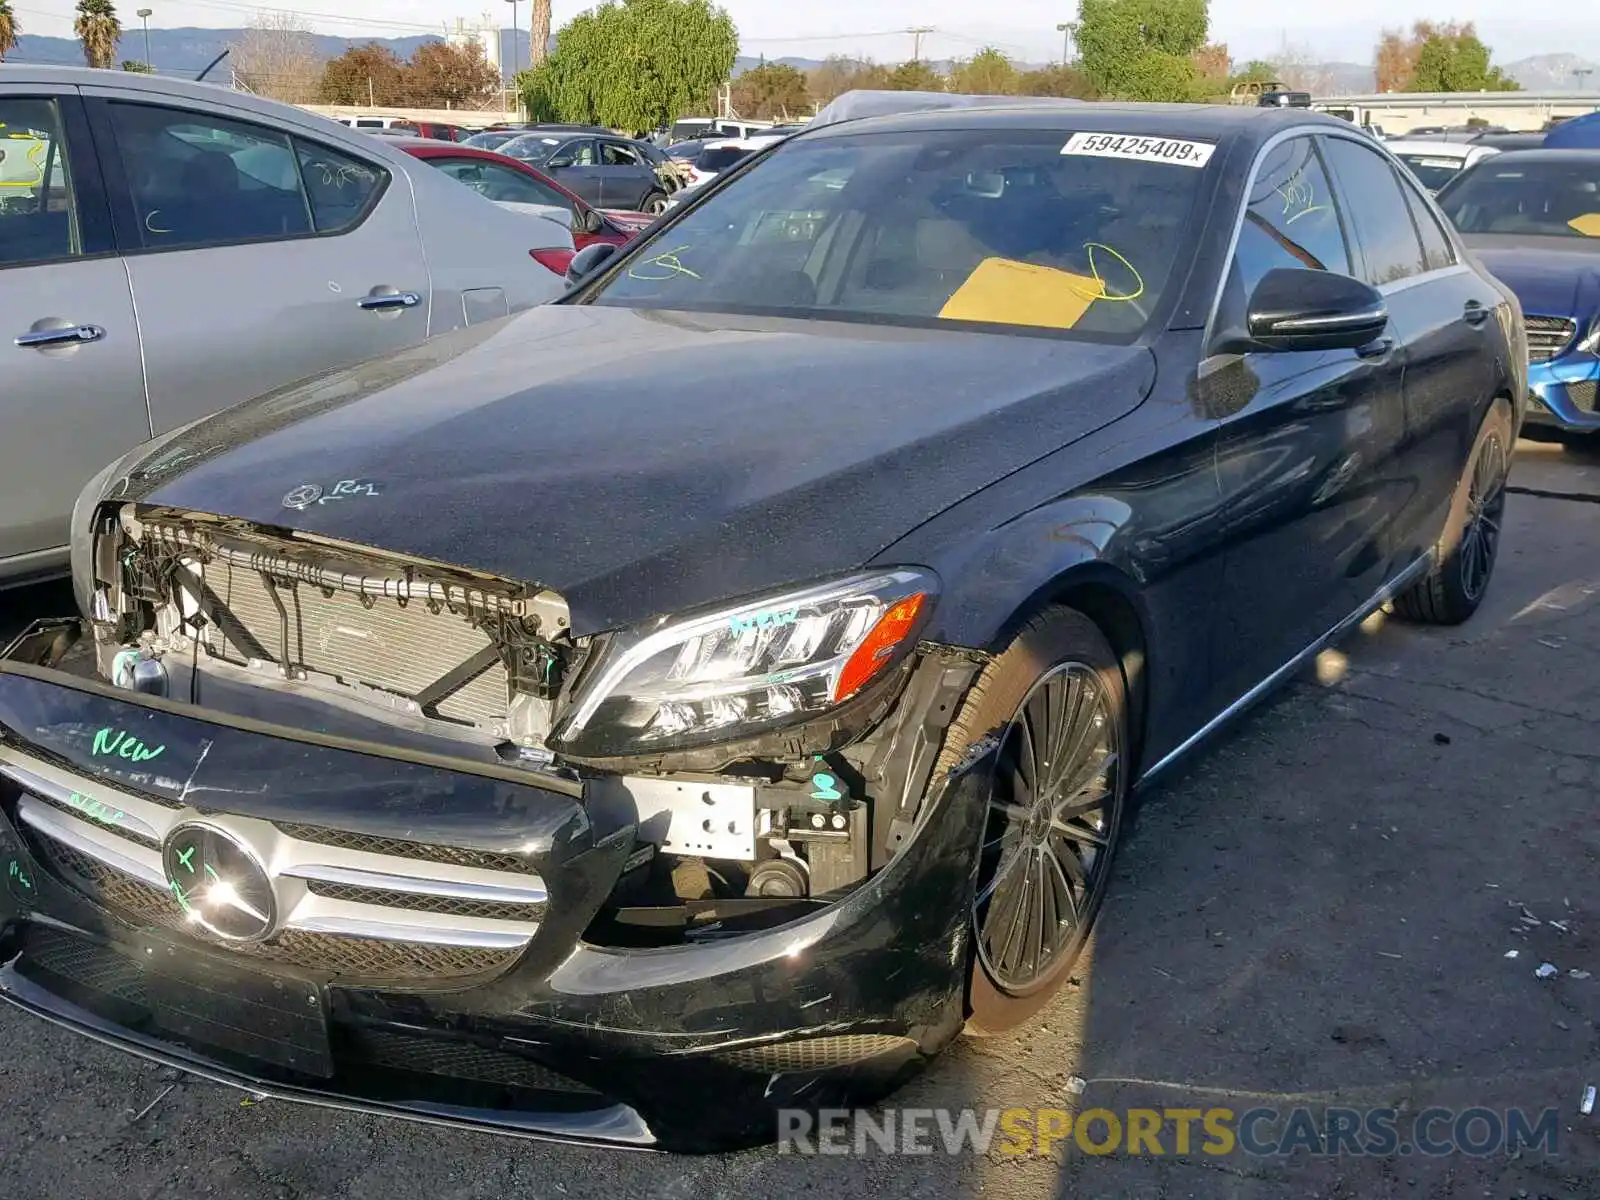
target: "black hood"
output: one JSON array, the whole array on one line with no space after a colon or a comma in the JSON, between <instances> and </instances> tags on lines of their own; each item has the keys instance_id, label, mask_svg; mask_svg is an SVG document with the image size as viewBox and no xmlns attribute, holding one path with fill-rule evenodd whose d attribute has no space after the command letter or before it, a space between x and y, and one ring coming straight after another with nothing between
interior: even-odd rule
<instances>
[{"instance_id":1,"label":"black hood","mask_svg":"<svg viewBox=\"0 0 1600 1200\"><path fill-rule=\"evenodd\" d=\"M299 384L208 419L159 444L111 495L332 537L552 588L567 598L578 634L858 566L920 524L986 485L1129 412L1154 382L1154 357L1145 349L1030 336L555 305L435 340L418 349ZM324 502L296 510L284 500L303 484L323 488Z\"/></svg>"}]
</instances>

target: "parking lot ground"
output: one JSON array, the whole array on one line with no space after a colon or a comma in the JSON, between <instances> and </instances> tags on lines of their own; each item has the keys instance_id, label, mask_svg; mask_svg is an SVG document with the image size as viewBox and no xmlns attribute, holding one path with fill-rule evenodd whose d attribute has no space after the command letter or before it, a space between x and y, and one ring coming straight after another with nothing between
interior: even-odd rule
<instances>
[{"instance_id":1,"label":"parking lot ground","mask_svg":"<svg viewBox=\"0 0 1600 1200\"><path fill-rule=\"evenodd\" d=\"M9 1199L94 1196L363 1197L695 1197L884 1196L1307 1198L1312 1197L1600 1197L1600 1115L1579 1115L1582 1087L1600 1079L1600 459L1525 444L1516 471L1498 573L1483 611L1462 629L1420 630L1378 617L1145 799L1125 848L1092 954L1069 989L1030 1028L1011 1036L963 1042L892 1100L900 1108L1252 1109L1345 1108L1559 1110L1556 1153L1259 1157L1200 1153L1177 1154L1172 1124L1159 1135L1164 1153L1089 1155L1070 1143L1052 1156L987 1154L797 1158L766 1151L709 1159L678 1159L541 1145L264 1102L159 1069L7 1011L0 1014L0 1185Z\"/></svg>"}]
</instances>

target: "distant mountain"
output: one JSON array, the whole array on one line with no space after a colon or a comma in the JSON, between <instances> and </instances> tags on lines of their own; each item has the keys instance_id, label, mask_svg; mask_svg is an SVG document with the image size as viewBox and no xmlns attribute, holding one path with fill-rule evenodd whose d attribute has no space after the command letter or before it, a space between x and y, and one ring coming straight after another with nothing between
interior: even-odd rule
<instances>
[{"instance_id":1,"label":"distant mountain","mask_svg":"<svg viewBox=\"0 0 1600 1200\"><path fill-rule=\"evenodd\" d=\"M1600 89L1600 63L1568 53L1557 53L1529 57L1506 64L1503 69L1525 89L1539 91ZM1588 73L1580 77L1574 71L1583 71Z\"/></svg>"},{"instance_id":2,"label":"distant mountain","mask_svg":"<svg viewBox=\"0 0 1600 1200\"><path fill-rule=\"evenodd\" d=\"M1370 65L1344 62L1322 63L1318 69L1328 81L1322 90L1328 95L1358 95L1371 93L1376 87L1374 68Z\"/></svg>"},{"instance_id":3,"label":"distant mountain","mask_svg":"<svg viewBox=\"0 0 1600 1200\"><path fill-rule=\"evenodd\" d=\"M195 75L230 45L238 43L249 31L241 28L221 29L187 27L149 30L151 64L160 74ZM81 45L76 39L23 35L16 49L6 57L13 62L84 66ZM407 59L418 47L430 41L443 40L439 37L419 36L400 38L344 38L325 35L310 35L319 52L328 58L337 57L351 47L374 42ZM502 70L507 73L528 63L530 42L527 30L518 30L515 47L510 30L502 30ZM136 26L125 29L118 48L118 60L145 58L143 31ZM224 73L226 61L216 69Z\"/></svg>"}]
</instances>

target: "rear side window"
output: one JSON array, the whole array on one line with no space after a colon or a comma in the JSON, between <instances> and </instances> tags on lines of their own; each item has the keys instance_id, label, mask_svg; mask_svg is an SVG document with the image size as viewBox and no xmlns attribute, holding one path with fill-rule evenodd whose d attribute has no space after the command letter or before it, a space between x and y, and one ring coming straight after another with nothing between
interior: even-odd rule
<instances>
[{"instance_id":1,"label":"rear side window","mask_svg":"<svg viewBox=\"0 0 1600 1200\"><path fill-rule=\"evenodd\" d=\"M1340 209L1316 146L1309 136L1290 139L1267 152L1258 169L1241 226L1235 258L1235 271L1244 296L1248 296L1266 273L1274 269L1322 270L1349 275L1351 264Z\"/></svg>"},{"instance_id":2,"label":"rear side window","mask_svg":"<svg viewBox=\"0 0 1600 1200\"><path fill-rule=\"evenodd\" d=\"M1405 186L1403 189L1422 243L1425 268L1430 271L1444 269L1455 264L1455 255L1449 238L1415 187Z\"/></svg>"},{"instance_id":3,"label":"rear side window","mask_svg":"<svg viewBox=\"0 0 1600 1200\"><path fill-rule=\"evenodd\" d=\"M727 170L748 156L752 151L734 147L725 147L702 151L695 162L696 168L702 171L717 172Z\"/></svg>"},{"instance_id":4,"label":"rear side window","mask_svg":"<svg viewBox=\"0 0 1600 1200\"><path fill-rule=\"evenodd\" d=\"M74 194L66 160L59 109L54 101L41 98L0 97L0 267L72 258L82 253Z\"/></svg>"},{"instance_id":5,"label":"rear side window","mask_svg":"<svg viewBox=\"0 0 1600 1200\"><path fill-rule=\"evenodd\" d=\"M1400 181L1388 160L1375 150L1345 138L1331 137L1323 139L1324 147L1339 182L1341 194L1350 213L1365 262L1364 279L1376 287L1415 276L1425 269L1422 247Z\"/></svg>"},{"instance_id":6,"label":"rear side window","mask_svg":"<svg viewBox=\"0 0 1600 1200\"><path fill-rule=\"evenodd\" d=\"M358 224L376 200L388 178L387 172L354 157L320 144L297 141L298 159L317 233L324 234L344 232Z\"/></svg>"},{"instance_id":7,"label":"rear side window","mask_svg":"<svg viewBox=\"0 0 1600 1200\"><path fill-rule=\"evenodd\" d=\"M639 155L631 148L618 143L604 142L601 146L602 164L608 166L623 166L634 167L642 164Z\"/></svg>"}]
</instances>

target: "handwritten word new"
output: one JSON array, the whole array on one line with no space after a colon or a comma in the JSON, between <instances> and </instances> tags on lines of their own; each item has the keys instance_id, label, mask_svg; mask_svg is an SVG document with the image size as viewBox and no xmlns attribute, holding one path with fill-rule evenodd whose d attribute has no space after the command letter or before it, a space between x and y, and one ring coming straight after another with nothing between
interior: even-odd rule
<instances>
[{"instance_id":1,"label":"handwritten word new","mask_svg":"<svg viewBox=\"0 0 1600 1200\"><path fill-rule=\"evenodd\" d=\"M95 734L91 752L97 756L116 756L136 762L144 762L158 757L167 748L163 745L151 749L142 741L112 727L104 727Z\"/></svg>"},{"instance_id":2,"label":"handwritten word new","mask_svg":"<svg viewBox=\"0 0 1600 1200\"><path fill-rule=\"evenodd\" d=\"M120 824L126 816L124 812L93 798L74 791L67 798L69 804L91 818L106 824Z\"/></svg>"}]
</instances>

